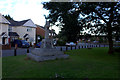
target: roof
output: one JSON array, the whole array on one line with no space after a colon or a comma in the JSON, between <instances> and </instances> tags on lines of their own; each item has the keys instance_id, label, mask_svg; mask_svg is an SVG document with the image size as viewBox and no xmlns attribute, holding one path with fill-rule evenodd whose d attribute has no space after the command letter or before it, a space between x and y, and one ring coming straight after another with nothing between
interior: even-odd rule
<instances>
[{"instance_id":1,"label":"roof","mask_svg":"<svg viewBox=\"0 0 120 80\"><path fill-rule=\"evenodd\" d=\"M0 34L0 36L2 36L7 32L2 32L2 34Z\"/></svg>"},{"instance_id":2,"label":"roof","mask_svg":"<svg viewBox=\"0 0 120 80\"><path fill-rule=\"evenodd\" d=\"M27 34L26 33L23 37L25 38L25 37L29 35Z\"/></svg>"},{"instance_id":3,"label":"roof","mask_svg":"<svg viewBox=\"0 0 120 80\"><path fill-rule=\"evenodd\" d=\"M46 28L42 26L36 24L36 26L41 28L44 29Z\"/></svg>"},{"instance_id":4,"label":"roof","mask_svg":"<svg viewBox=\"0 0 120 80\"><path fill-rule=\"evenodd\" d=\"M9 36L20 36L15 32L9 32Z\"/></svg>"},{"instance_id":5,"label":"roof","mask_svg":"<svg viewBox=\"0 0 120 80\"><path fill-rule=\"evenodd\" d=\"M6 33L7 32L2 32L2 34L0 34L0 36L4 37L8 37Z\"/></svg>"},{"instance_id":6,"label":"roof","mask_svg":"<svg viewBox=\"0 0 120 80\"><path fill-rule=\"evenodd\" d=\"M12 26L21 26L25 24L26 22L30 20L31 19L27 19L27 20L20 21L8 20L11 24L8 25Z\"/></svg>"},{"instance_id":7,"label":"roof","mask_svg":"<svg viewBox=\"0 0 120 80\"><path fill-rule=\"evenodd\" d=\"M36 24L36 26L41 28L41 29L45 30L45 27L41 26ZM48 31L51 32L49 33L54 32L55 35L58 35L56 34L54 29Z\"/></svg>"},{"instance_id":8,"label":"roof","mask_svg":"<svg viewBox=\"0 0 120 80\"><path fill-rule=\"evenodd\" d=\"M38 26L40 27L44 29L46 28L42 26Z\"/></svg>"}]
</instances>

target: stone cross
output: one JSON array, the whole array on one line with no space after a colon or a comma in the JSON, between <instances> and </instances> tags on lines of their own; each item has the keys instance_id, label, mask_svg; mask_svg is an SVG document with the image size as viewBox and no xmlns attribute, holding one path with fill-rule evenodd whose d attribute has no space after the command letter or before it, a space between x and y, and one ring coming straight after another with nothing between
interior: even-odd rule
<instances>
[{"instance_id":1,"label":"stone cross","mask_svg":"<svg viewBox=\"0 0 120 80\"><path fill-rule=\"evenodd\" d=\"M49 21L46 21L45 28L45 39L48 39L49 37L49 29L50 25Z\"/></svg>"},{"instance_id":2,"label":"stone cross","mask_svg":"<svg viewBox=\"0 0 120 80\"><path fill-rule=\"evenodd\" d=\"M42 40L42 44L41 48L53 48L53 44L52 41L53 43L52 39L49 38L49 29L50 25L49 21L46 21L46 23L44 27L45 27L45 39Z\"/></svg>"}]
</instances>

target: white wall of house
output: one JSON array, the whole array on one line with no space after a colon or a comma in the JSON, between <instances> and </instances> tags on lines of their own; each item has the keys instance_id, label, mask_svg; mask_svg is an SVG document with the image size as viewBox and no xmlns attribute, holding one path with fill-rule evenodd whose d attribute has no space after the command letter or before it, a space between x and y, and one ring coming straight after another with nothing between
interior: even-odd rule
<instances>
[{"instance_id":1,"label":"white wall of house","mask_svg":"<svg viewBox=\"0 0 120 80\"><path fill-rule=\"evenodd\" d=\"M10 25L6 24L0 24L0 35L2 32L6 32L8 36L8 26Z\"/></svg>"},{"instance_id":2,"label":"white wall of house","mask_svg":"<svg viewBox=\"0 0 120 80\"><path fill-rule=\"evenodd\" d=\"M8 24L0 24L0 35L4 32L6 32L7 39L6 37L5 39L5 44L9 43L8 42ZM0 36L0 40L0 44L2 44L2 40L3 36Z\"/></svg>"},{"instance_id":3,"label":"white wall of house","mask_svg":"<svg viewBox=\"0 0 120 80\"><path fill-rule=\"evenodd\" d=\"M0 44L2 44L2 37L0 35Z\"/></svg>"},{"instance_id":4,"label":"white wall of house","mask_svg":"<svg viewBox=\"0 0 120 80\"><path fill-rule=\"evenodd\" d=\"M11 23L0 14L0 34L3 34L1 33L6 32L7 36L8 36L8 32L10 31L11 32L17 32L19 36L23 41L24 39L24 35L27 34L28 34L28 38L30 38L27 40L33 44L35 43L36 39L36 26L32 21L30 18L26 23L21 26L9 26L10 25L7 25ZM2 36L0 36L0 44L2 44ZM5 41L5 44L9 43L8 42L8 37L7 38ZM12 27L11 30L8 31L9 28L10 30L10 27Z\"/></svg>"},{"instance_id":5,"label":"white wall of house","mask_svg":"<svg viewBox=\"0 0 120 80\"><path fill-rule=\"evenodd\" d=\"M14 26L13 28L12 26L12 31L15 32L17 32L19 36L19 39L20 37L23 41L24 39L23 35L24 36L26 34L30 35L28 36L29 38L29 42L33 42L31 43L34 44L36 40L36 28L32 27L18 26ZM29 29L29 30L28 31L28 29Z\"/></svg>"},{"instance_id":6,"label":"white wall of house","mask_svg":"<svg viewBox=\"0 0 120 80\"><path fill-rule=\"evenodd\" d=\"M8 42L8 26L10 25L7 25L11 23L0 14L0 35L4 32L7 34L4 36L7 36L7 38L5 38L5 44L9 43ZM0 36L0 44L2 44L2 40L3 36Z\"/></svg>"},{"instance_id":7,"label":"white wall of house","mask_svg":"<svg viewBox=\"0 0 120 80\"><path fill-rule=\"evenodd\" d=\"M35 27L37 26L32 22L31 18L30 20L26 22L23 26Z\"/></svg>"}]
</instances>

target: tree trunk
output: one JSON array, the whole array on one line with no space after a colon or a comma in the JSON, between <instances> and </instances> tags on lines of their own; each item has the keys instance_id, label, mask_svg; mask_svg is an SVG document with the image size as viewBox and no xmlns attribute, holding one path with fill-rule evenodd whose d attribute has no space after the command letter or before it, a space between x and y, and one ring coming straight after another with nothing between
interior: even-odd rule
<instances>
[{"instance_id":1,"label":"tree trunk","mask_svg":"<svg viewBox=\"0 0 120 80\"><path fill-rule=\"evenodd\" d=\"M108 35L109 48L108 54L113 54L114 52L113 47L113 43L112 36L110 36Z\"/></svg>"},{"instance_id":2,"label":"tree trunk","mask_svg":"<svg viewBox=\"0 0 120 80\"><path fill-rule=\"evenodd\" d=\"M108 32L108 37L109 47L108 54L113 54L114 53L113 46L112 33L112 28L111 23L109 23L107 24Z\"/></svg>"}]
</instances>

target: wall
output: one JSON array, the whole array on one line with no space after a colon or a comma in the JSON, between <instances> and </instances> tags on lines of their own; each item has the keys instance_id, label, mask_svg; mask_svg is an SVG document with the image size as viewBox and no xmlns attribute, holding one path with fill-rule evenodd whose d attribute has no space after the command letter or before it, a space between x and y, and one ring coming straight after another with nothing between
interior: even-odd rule
<instances>
[{"instance_id":1,"label":"wall","mask_svg":"<svg viewBox=\"0 0 120 80\"><path fill-rule=\"evenodd\" d=\"M0 23L0 35L4 32L6 32L6 33L8 37L8 24L4 24ZM0 36L0 44L2 44L2 37ZM6 45L8 42L8 38L6 38L5 43Z\"/></svg>"},{"instance_id":2,"label":"wall","mask_svg":"<svg viewBox=\"0 0 120 80\"><path fill-rule=\"evenodd\" d=\"M1 24L0 22L0 34L2 34L2 32L6 32L8 36L8 24Z\"/></svg>"},{"instance_id":3,"label":"wall","mask_svg":"<svg viewBox=\"0 0 120 80\"><path fill-rule=\"evenodd\" d=\"M44 37L45 37L45 30L40 28L41 27L37 27L36 30L36 34L41 36Z\"/></svg>"},{"instance_id":4,"label":"wall","mask_svg":"<svg viewBox=\"0 0 120 80\"><path fill-rule=\"evenodd\" d=\"M24 39L23 35L24 36L26 34L30 35L29 36L29 42L32 42L32 44L35 43L36 35L36 28L31 27L32 31L31 29L31 31L27 31L28 27L29 29L30 27L18 26L20 27L16 26L14 27L12 27L12 31L15 32L17 32L19 36L20 39L21 37L23 41ZM32 41L32 39L33 39L33 40Z\"/></svg>"}]
</instances>

